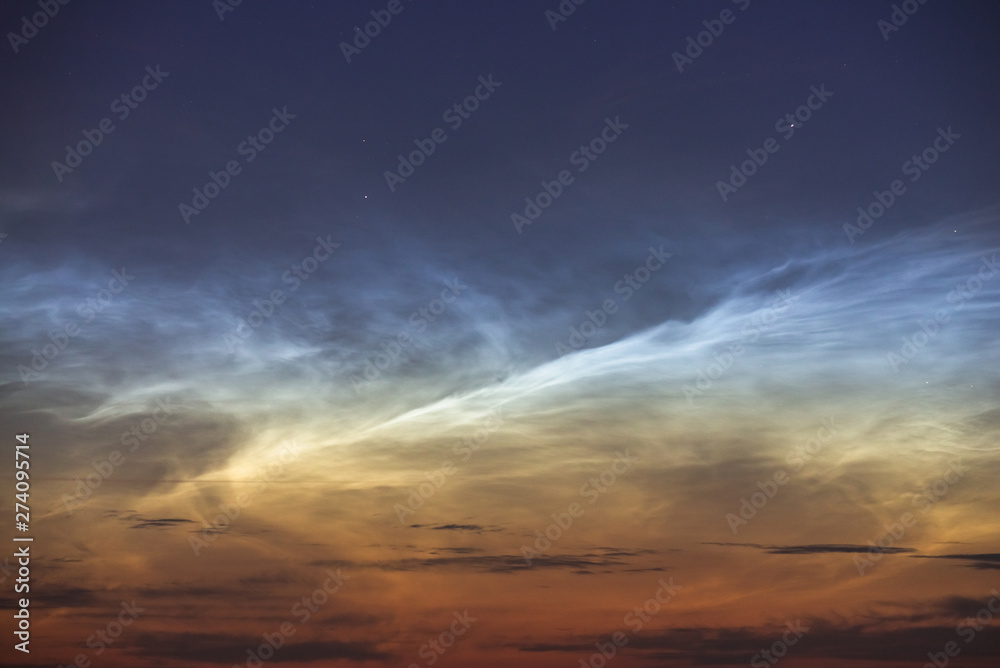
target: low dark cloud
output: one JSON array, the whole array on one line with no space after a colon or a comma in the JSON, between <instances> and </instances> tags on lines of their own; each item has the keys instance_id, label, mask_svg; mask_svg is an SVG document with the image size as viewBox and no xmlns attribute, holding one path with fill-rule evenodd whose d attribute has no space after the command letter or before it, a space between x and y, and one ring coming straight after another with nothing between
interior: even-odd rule
<instances>
[{"instance_id":1,"label":"low dark cloud","mask_svg":"<svg viewBox=\"0 0 1000 668\"><path fill-rule=\"evenodd\" d=\"M947 618L956 619L960 619L970 615L974 615L978 610L982 609L987 602L986 598L981 599L965 596L949 596L925 606L939 615L943 615Z\"/></svg>"},{"instance_id":2,"label":"low dark cloud","mask_svg":"<svg viewBox=\"0 0 1000 668\"><path fill-rule=\"evenodd\" d=\"M419 528L438 531L464 531L476 533L486 533L499 532L503 530L501 527L491 526L489 527L477 524L452 524L441 524L437 525L425 524L418 524L408 525L412 528Z\"/></svg>"},{"instance_id":3,"label":"low dark cloud","mask_svg":"<svg viewBox=\"0 0 1000 668\"><path fill-rule=\"evenodd\" d=\"M769 554L794 555L800 555L830 553L867 553L872 547L868 545L836 544L822 544L788 545L782 546L751 543L705 542L704 545L711 545L737 547L748 547L762 550ZM913 548L891 547L886 548L878 547L879 554L896 554L918 552Z\"/></svg>"},{"instance_id":4,"label":"low dark cloud","mask_svg":"<svg viewBox=\"0 0 1000 668\"><path fill-rule=\"evenodd\" d=\"M194 522L195 521L183 518L166 518L146 517L131 509L122 511L116 510L106 510L101 515L106 518L115 518L122 522L132 524L129 528L136 529L158 528L171 527Z\"/></svg>"},{"instance_id":5,"label":"low dark cloud","mask_svg":"<svg viewBox=\"0 0 1000 668\"><path fill-rule=\"evenodd\" d=\"M310 562L310 566L365 568L372 568L387 571L416 571L440 569L462 571L466 570L495 573L509 573L529 571L533 569L566 569L572 572L600 569L605 572L624 571L623 566L629 565L623 559L611 557L605 554L589 553L574 555L543 555L531 558L530 565L522 555L459 554L460 556L450 556L398 559L394 560L365 562L349 562L326 560ZM655 568L637 570L660 570Z\"/></svg>"},{"instance_id":6,"label":"low dark cloud","mask_svg":"<svg viewBox=\"0 0 1000 668\"><path fill-rule=\"evenodd\" d=\"M915 558L938 559L949 559L972 560L979 561L996 562L1000 563L1000 553L980 553L978 554L962 554L940 555L923 555L913 557Z\"/></svg>"},{"instance_id":7,"label":"low dark cloud","mask_svg":"<svg viewBox=\"0 0 1000 668\"><path fill-rule=\"evenodd\" d=\"M662 572L667 569L663 567L650 567L648 568L640 568L626 569L622 572L636 573L645 572Z\"/></svg>"},{"instance_id":8,"label":"low dark cloud","mask_svg":"<svg viewBox=\"0 0 1000 668\"><path fill-rule=\"evenodd\" d=\"M1000 553L982 553L978 554L963 554L941 555L914 555L913 558L936 559L945 559L971 561L974 563L962 564L966 567L981 570L1000 570Z\"/></svg>"},{"instance_id":9,"label":"low dark cloud","mask_svg":"<svg viewBox=\"0 0 1000 668\"><path fill-rule=\"evenodd\" d=\"M632 549L612 547L596 547L595 550L599 550L607 557L619 556L622 557L634 557L644 555L649 555L656 554L657 550L645 549Z\"/></svg>"},{"instance_id":10,"label":"low dark cloud","mask_svg":"<svg viewBox=\"0 0 1000 668\"><path fill-rule=\"evenodd\" d=\"M136 529L166 527L171 527L186 523L193 523L193 520L172 518L145 519L129 528Z\"/></svg>"},{"instance_id":11,"label":"low dark cloud","mask_svg":"<svg viewBox=\"0 0 1000 668\"><path fill-rule=\"evenodd\" d=\"M102 605L104 600L100 592L90 589L60 585L43 587L37 587L32 583L31 603L41 609L65 608L87 608ZM0 609L15 609L16 598L0 598Z\"/></svg>"},{"instance_id":12,"label":"low dark cloud","mask_svg":"<svg viewBox=\"0 0 1000 668\"><path fill-rule=\"evenodd\" d=\"M939 651L948 641L960 641L954 625L915 626L901 629L889 629L872 625L856 625L844 626L801 618L788 621L804 630L795 644L788 647L788 655L801 660L834 658L842 660L906 661L921 662L928 652ZM628 647L650 661L689 661L697 665L742 665L759 652L782 638L789 629L785 624L761 628L680 628L657 631L644 630L642 634L629 636ZM1000 628L988 627L976 634L974 643L962 644L962 656L966 658L995 656L1000 650ZM588 654L595 651L594 640L589 637L573 641L535 644L518 647L521 652L555 652L571 654ZM617 631L629 632L626 627L609 630L595 637L602 639Z\"/></svg>"},{"instance_id":13,"label":"low dark cloud","mask_svg":"<svg viewBox=\"0 0 1000 668\"><path fill-rule=\"evenodd\" d=\"M867 545L829 544L814 544L812 545L772 546L766 549L767 553L774 554L795 555L829 553L866 553L872 548ZM914 548L891 547L886 548L878 547L880 554L896 554L917 552Z\"/></svg>"},{"instance_id":14,"label":"low dark cloud","mask_svg":"<svg viewBox=\"0 0 1000 668\"><path fill-rule=\"evenodd\" d=\"M526 652L580 652L587 651L588 645L582 643L578 644L561 644L539 643L521 647L518 647L519 651Z\"/></svg>"}]
</instances>

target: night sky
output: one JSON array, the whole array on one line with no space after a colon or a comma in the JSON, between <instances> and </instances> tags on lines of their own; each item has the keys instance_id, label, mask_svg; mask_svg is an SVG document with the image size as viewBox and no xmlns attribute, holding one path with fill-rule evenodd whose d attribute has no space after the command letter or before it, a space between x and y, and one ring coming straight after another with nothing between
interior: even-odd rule
<instances>
[{"instance_id":1,"label":"night sky","mask_svg":"<svg viewBox=\"0 0 1000 668\"><path fill-rule=\"evenodd\" d=\"M725 0L678 2L408 0L109 2L22 0L0 3L2 98L0 136L0 530L0 666L218 668L376 666L689 668L702 665L807 668L994 667L1000 654L1000 264L1000 4L986 0L862 1ZM16 434L30 435L30 527L15 528ZM16 648L20 599L30 599L30 643ZM16 550L30 544L30 582L19 590Z\"/></svg>"}]
</instances>

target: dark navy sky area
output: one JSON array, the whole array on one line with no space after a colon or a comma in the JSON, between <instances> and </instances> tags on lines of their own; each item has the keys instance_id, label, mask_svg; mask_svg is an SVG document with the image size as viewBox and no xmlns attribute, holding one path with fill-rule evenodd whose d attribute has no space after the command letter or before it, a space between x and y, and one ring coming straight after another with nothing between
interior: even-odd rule
<instances>
[{"instance_id":1,"label":"dark navy sky area","mask_svg":"<svg viewBox=\"0 0 1000 668\"><path fill-rule=\"evenodd\" d=\"M27 429L46 449L34 482L40 566L38 662L66 663L109 609L132 597L166 606L107 655L110 665L232 665L329 566L353 574L326 627L309 626L283 660L405 665L466 606L481 611L478 641L461 641L467 665L576 665L669 575L689 589L621 665L744 665L786 619L814 619L813 666L841 666L843 637L863 637L882 668L914 664L953 635L952 611L983 605L996 558L997 397L1000 216L1000 4L987 0L724 0L676 2L589 0L107 1L13 0L0 3L0 440ZM851 564L902 512L898 500L933 482L960 453L973 473L919 522L872 576ZM542 575L521 556L581 486L628 446L641 458L541 561ZM788 450L815 434L821 419L844 425L805 478L794 478L739 536L731 513L772 477ZM277 484L225 532L213 519L287 438L301 453ZM78 486L167 398L178 408L96 489ZM490 445L444 475L453 440L482 432ZM192 590L210 607L205 628L181 621ZM239 619L226 616L245 581L262 587ZM995 628L967 657L986 657L1000 642ZM444 479L420 505L412 495L419 484ZM598 593L591 602L577 599L583 574ZM935 640L911 656L906 634ZM773 618L760 601L780 590ZM207 558L192 538L216 538ZM736 643L712 655L713 637ZM129 555L110 570L108 553ZM3 464L0 491L14 478Z\"/></svg>"},{"instance_id":2,"label":"dark navy sky area","mask_svg":"<svg viewBox=\"0 0 1000 668\"><path fill-rule=\"evenodd\" d=\"M532 265L550 252L584 257L627 239L659 234L690 243L721 237L755 254L787 251L796 240L833 238L852 211L899 175L899 165L932 142L938 127L952 126L964 139L945 169L936 169L881 220L870 239L929 222L957 206L976 209L990 202L996 180L998 10L989 3L930 3L885 41L876 22L892 13L877 3L752 2L741 12L742 3L584 3L553 32L540 3L423 3L402 1L400 13L348 64L339 46L378 9L365 3L241 3L220 21L210 3L109 3L82 10L69 3L5 64L4 184L45 201L53 216L8 203L4 227L16 243L44 243L51 258L72 249L114 262L133 253L194 272L213 264L220 251L257 257L273 253L292 232L336 229L355 247L420 244L443 245L492 265ZM510 214L567 165L572 150L596 136L608 116L620 116L629 130L526 235L511 234ZM276 106L297 116L289 129L190 225L184 225L176 206L236 154L238 143L265 125ZM738 195L723 203L714 184L774 132L775 121L805 102L813 85L834 93ZM382 173L442 122L442 112L474 91L479 75L492 75L501 85L394 194L389 192ZM110 102L142 81L146 65L158 66L169 75L78 169L58 183L50 163L111 112ZM736 19L680 74L671 55L728 6ZM3 24L14 24L35 5L5 2Z\"/></svg>"}]
</instances>

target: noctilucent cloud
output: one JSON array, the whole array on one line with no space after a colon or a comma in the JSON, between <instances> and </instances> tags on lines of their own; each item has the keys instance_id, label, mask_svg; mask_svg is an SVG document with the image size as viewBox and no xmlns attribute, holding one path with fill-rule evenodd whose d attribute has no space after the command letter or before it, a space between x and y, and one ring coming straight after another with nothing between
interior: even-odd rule
<instances>
[{"instance_id":1,"label":"noctilucent cloud","mask_svg":"<svg viewBox=\"0 0 1000 668\"><path fill-rule=\"evenodd\" d=\"M67 667L582 667L993 668L1000 653L1000 400L1000 233L998 99L1000 7L973 0L811 3L772 0L636 3L574 0L467 4L450 0L121 2L13 1L0 8L4 37L0 183L0 515L8 547L0 551L1 665Z\"/></svg>"}]
</instances>

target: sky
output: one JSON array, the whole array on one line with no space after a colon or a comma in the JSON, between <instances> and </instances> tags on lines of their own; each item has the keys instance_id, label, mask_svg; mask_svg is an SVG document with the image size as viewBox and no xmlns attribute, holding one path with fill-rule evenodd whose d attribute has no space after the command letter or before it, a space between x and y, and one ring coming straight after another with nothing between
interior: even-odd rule
<instances>
[{"instance_id":1,"label":"sky","mask_svg":"<svg viewBox=\"0 0 1000 668\"><path fill-rule=\"evenodd\" d=\"M995 666L1000 652L1000 449L1000 264L999 6L986 0L804 3L789 0L460 2L456 0L81 2L11 0L0 5L2 100L0 115L0 398L0 540L1 665L131 668L521 666L876 668Z\"/></svg>"}]
</instances>

